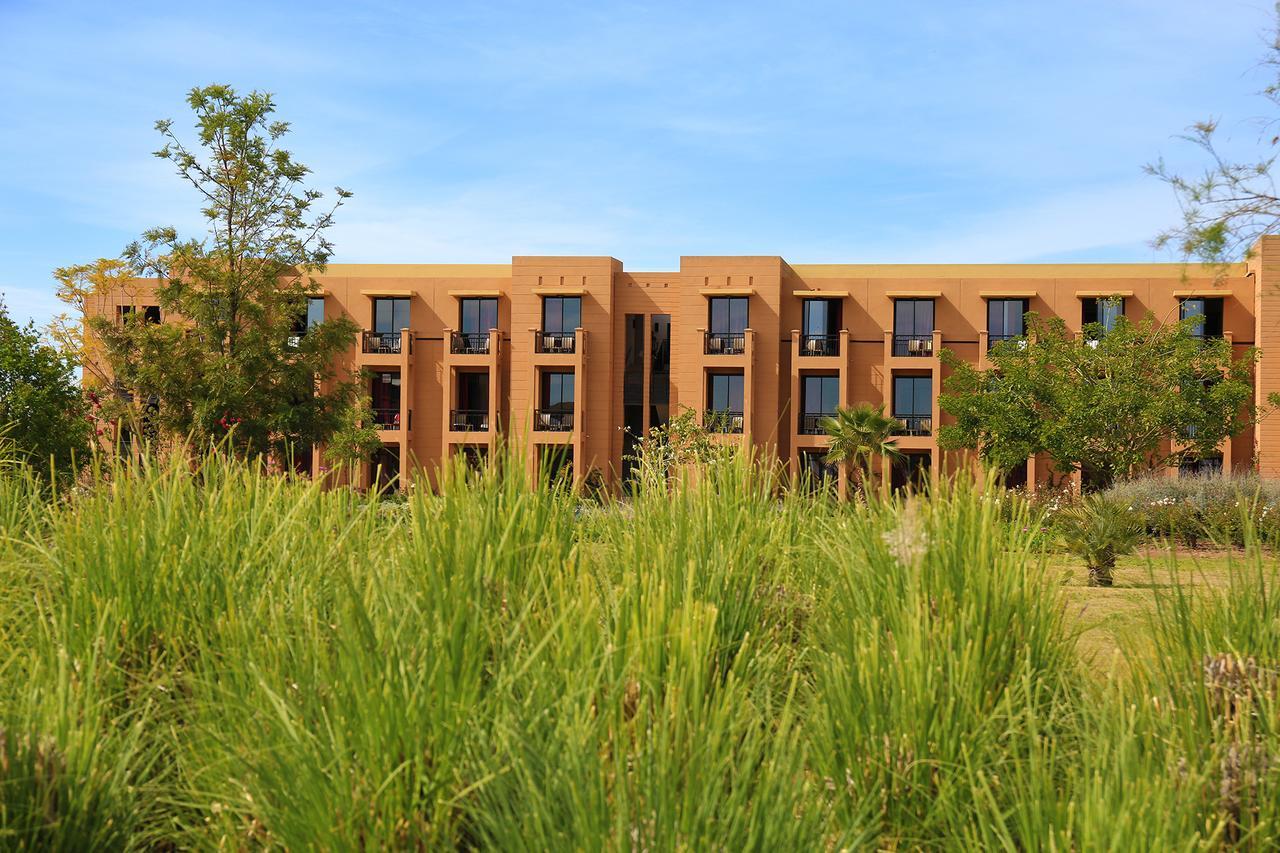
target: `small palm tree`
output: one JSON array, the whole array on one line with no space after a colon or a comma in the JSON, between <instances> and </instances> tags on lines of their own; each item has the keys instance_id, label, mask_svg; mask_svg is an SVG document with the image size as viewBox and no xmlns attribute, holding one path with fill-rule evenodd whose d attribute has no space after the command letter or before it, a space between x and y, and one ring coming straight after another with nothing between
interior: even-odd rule
<instances>
[{"instance_id":1,"label":"small palm tree","mask_svg":"<svg viewBox=\"0 0 1280 853\"><path fill-rule=\"evenodd\" d=\"M863 488L870 474L871 460L877 456L893 459L901 456L893 437L904 426L897 419L884 415L883 407L863 403L847 408L838 408L833 416L820 421L821 428L831 437L826 459L832 462L849 464L856 473L859 486Z\"/></svg>"},{"instance_id":2,"label":"small palm tree","mask_svg":"<svg viewBox=\"0 0 1280 853\"><path fill-rule=\"evenodd\" d=\"M1093 494L1084 498L1080 504L1058 515L1055 521L1064 547L1071 553L1085 562L1089 575L1088 586L1113 586L1113 573L1118 557L1134 552L1142 540L1144 531L1139 519L1127 506L1103 494Z\"/></svg>"}]
</instances>

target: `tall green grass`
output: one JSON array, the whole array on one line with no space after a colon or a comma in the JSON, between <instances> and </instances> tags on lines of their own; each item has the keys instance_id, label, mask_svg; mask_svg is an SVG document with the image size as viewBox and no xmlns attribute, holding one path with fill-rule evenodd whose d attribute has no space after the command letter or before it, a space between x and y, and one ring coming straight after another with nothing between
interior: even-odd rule
<instances>
[{"instance_id":1,"label":"tall green grass","mask_svg":"<svg viewBox=\"0 0 1280 853\"><path fill-rule=\"evenodd\" d=\"M10 466L0 480L0 847L35 849L247 848L616 849L1262 849L1278 842L1275 666L1280 657L1276 564L1254 546L1223 599L1201 598L1174 584L1149 627L1164 654L1128 677L1101 682L1082 672L1060 598L1019 508L1011 513L979 482L944 487L931 495L847 505L787 492L760 463L737 457L671 476L648 471L628 502L584 503L567 490L530 482L516 457L482 476L451 468L441 494L387 501L252 471L213 457L199 463L100 467L90 485L51 496Z\"/></svg>"}]
</instances>

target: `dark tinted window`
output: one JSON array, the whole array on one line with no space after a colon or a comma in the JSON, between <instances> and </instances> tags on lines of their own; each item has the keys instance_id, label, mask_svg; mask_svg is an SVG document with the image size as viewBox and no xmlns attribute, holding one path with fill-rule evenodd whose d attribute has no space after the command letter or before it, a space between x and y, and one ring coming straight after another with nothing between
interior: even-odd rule
<instances>
[{"instance_id":1,"label":"dark tinted window","mask_svg":"<svg viewBox=\"0 0 1280 853\"><path fill-rule=\"evenodd\" d=\"M932 376L895 376L893 390L893 416L899 418L922 417L930 417L932 413Z\"/></svg>"},{"instance_id":2,"label":"dark tinted window","mask_svg":"<svg viewBox=\"0 0 1280 853\"><path fill-rule=\"evenodd\" d=\"M707 408L712 411L732 412L741 413L743 409L743 376L740 372L731 374L713 374L709 376Z\"/></svg>"},{"instance_id":3,"label":"dark tinted window","mask_svg":"<svg viewBox=\"0 0 1280 853\"><path fill-rule=\"evenodd\" d=\"M840 326L840 310L841 304L839 300L817 299L805 299L803 303L802 335L826 336L838 334Z\"/></svg>"},{"instance_id":4,"label":"dark tinted window","mask_svg":"<svg viewBox=\"0 0 1280 853\"><path fill-rule=\"evenodd\" d=\"M837 376L807 376L803 378L802 393L802 401L803 413L807 415L829 415L834 413L838 405L839 399L839 381Z\"/></svg>"},{"instance_id":5,"label":"dark tinted window","mask_svg":"<svg viewBox=\"0 0 1280 853\"><path fill-rule=\"evenodd\" d=\"M543 372L542 377L542 408L547 410L561 412L569 412L573 410L574 402L574 395L575 375L571 372Z\"/></svg>"},{"instance_id":6,"label":"dark tinted window","mask_svg":"<svg viewBox=\"0 0 1280 853\"><path fill-rule=\"evenodd\" d=\"M988 333L994 337L1017 337L1024 334L1024 316L1027 311L1027 299L989 299L988 304Z\"/></svg>"},{"instance_id":7,"label":"dark tinted window","mask_svg":"<svg viewBox=\"0 0 1280 853\"><path fill-rule=\"evenodd\" d=\"M894 334L902 336L918 336L931 335L934 330L934 301L930 299L896 299L894 305Z\"/></svg>"},{"instance_id":8,"label":"dark tinted window","mask_svg":"<svg viewBox=\"0 0 1280 853\"><path fill-rule=\"evenodd\" d=\"M650 413L650 428L664 426L669 419L670 379L670 315L659 314L651 315L650 360L650 389L649 393Z\"/></svg>"},{"instance_id":9,"label":"dark tinted window","mask_svg":"<svg viewBox=\"0 0 1280 853\"><path fill-rule=\"evenodd\" d=\"M709 302L709 332L717 334L742 334L748 326L748 297L710 297Z\"/></svg>"},{"instance_id":10,"label":"dark tinted window","mask_svg":"<svg viewBox=\"0 0 1280 853\"><path fill-rule=\"evenodd\" d=\"M1117 320L1124 315L1124 298L1090 298L1082 299L1082 327L1095 323L1102 325L1103 331L1110 331L1114 329Z\"/></svg>"},{"instance_id":11,"label":"dark tinted window","mask_svg":"<svg viewBox=\"0 0 1280 853\"><path fill-rule=\"evenodd\" d=\"M374 327L373 331L385 333L398 331L410 327L410 298L380 298L374 299Z\"/></svg>"},{"instance_id":12,"label":"dark tinted window","mask_svg":"<svg viewBox=\"0 0 1280 853\"><path fill-rule=\"evenodd\" d=\"M462 298L460 302L460 331L464 334L483 334L498 327L498 300L494 298Z\"/></svg>"},{"instance_id":13,"label":"dark tinted window","mask_svg":"<svg viewBox=\"0 0 1280 853\"><path fill-rule=\"evenodd\" d=\"M1207 337L1223 337L1223 298L1191 298L1182 300L1180 307L1180 318L1184 320L1190 318L1196 318L1196 326L1192 332Z\"/></svg>"},{"instance_id":14,"label":"dark tinted window","mask_svg":"<svg viewBox=\"0 0 1280 853\"><path fill-rule=\"evenodd\" d=\"M543 297L543 322L542 331L549 334L572 334L581 324L581 297Z\"/></svg>"}]
</instances>

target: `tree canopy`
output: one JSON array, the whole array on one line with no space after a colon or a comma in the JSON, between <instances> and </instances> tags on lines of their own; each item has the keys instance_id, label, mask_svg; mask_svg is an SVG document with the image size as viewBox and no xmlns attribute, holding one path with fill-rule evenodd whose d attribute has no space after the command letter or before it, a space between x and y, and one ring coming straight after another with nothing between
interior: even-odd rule
<instances>
[{"instance_id":1,"label":"tree canopy","mask_svg":"<svg viewBox=\"0 0 1280 853\"><path fill-rule=\"evenodd\" d=\"M1105 482L1132 477L1141 472L1213 454L1224 439L1241 431L1258 415L1252 399L1251 371L1257 354L1251 349L1233 355L1230 342L1195 335L1195 318L1162 325L1149 316L1136 323L1120 317L1110 331L1091 323L1080 336L1072 333L1060 318L1046 319L1027 314L1028 338L998 342L989 354L991 368L982 371L946 350L941 356L952 374L945 380L939 406L956 420L939 428L939 444L946 449L974 449L997 470L1009 470L1032 455L1046 454L1059 474L1080 470Z\"/></svg>"},{"instance_id":2,"label":"tree canopy","mask_svg":"<svg viewBox=\"0 0 1280 853\"><path fill-rule=\"evenodd\" d=\"M43 342L33 326L21 327L10 318L4 304L0 302L0 434L11 452L45 477L74 473L73 461L84 457L92 429L86 417L87 407L75 380L75 364L52 346Z\"/></svg>"},{"instance_id":3,"label":"tree canopy","mask_svg":"<svg viewBox=\"0 0 1280 853\"><path fill-rule=\"evenodd\" d=\"M103 398L124 421L204 443L225 440L242 455L274 454L283 459L356 423L351 412L362 400L356 376L336 374L337 356L351 345L358 328L348 319L329 319L308 328L305 323L307 298L320 292L312 274L323 271L333 248L325 235L348 192L337 187L335 202L319 210L322 193L304 185L310 170L279 145L290 125L272 118L276 105L269 94L254 92L242 96L229 86L214 85L192 90L187 99L195 119L195 142L183 142L168 119L155 123L164 143L154 155L172 164L198 197L208 233L187 238L170 226L150 229L119 258L56 270L60 297L76 311L89 311L88 340L79 338L69 322L60 323L60 339L90 363L101 361L100 378L118 392ZM129 284L138 276L154 280L155 300L168 323L150 323L141 310L95 314L94 305L138 304Z\"/></svg>"}]
</instances>

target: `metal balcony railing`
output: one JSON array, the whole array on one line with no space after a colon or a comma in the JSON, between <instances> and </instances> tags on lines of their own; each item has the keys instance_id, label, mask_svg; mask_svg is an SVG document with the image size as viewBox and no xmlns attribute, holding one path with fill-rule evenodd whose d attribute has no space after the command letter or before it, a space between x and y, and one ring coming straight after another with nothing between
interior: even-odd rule
<instances>
[{"instance_id":1,"label":"metal balcony railing","mask_svg":"<svg viewBox=\"0 0 1280 853\"><path fill-rule=\"evenodd\" d=\"M543 409L535 409L534 426L535 431L548 432L571 432L574 427L574 413L571 409L567 411Z\"/></svg>"},{"instance_id":2,"label":"metal balcony railing","mask_svg":"<svg viewBox=\"0 0 1280 853\"><path fill-rule=\"evenodd\" d=\"M374 423L377 429L395 431L401 429L401 417L399 408L389 408L377 407L372 410ZM411 426L411 410L408 414L409 425Z\"/></svg>"},{"instance_id":3,"label":"metal balcony railing","mask_svg":"<svg viewBox=\"0 0 1280 853\"><path fill-rule=\"evenodd\" d=\"M450 351L454 354L488 354L490 350L490 335L486 333L470 333L454 332L451 338Z\"/></svg>"},{"instance_id":4,"label":"metal balcony railing","mask_svg":"<svg viewBox=\"0 0 1280 853\"><path fill-rule=\"evenodd\" d=\"M839 356L839 335L820 335L808 334L801 335L799 343L800 347L799 356Z\"/></svg>"},{"instance_id":5,"label":"metal balcony railing","mask_svg":"<svg viewBox=\"0 0 1280 853\"><path fill-rule=\"evenodd\" d=\"M894 357L929 357L933 355L933 334L914 334L904 335L894 334L892 353Z\"/></svg>"},{"instance_id":6,"label":"metal balcony railing","mask_svg":"<svg viewBox=\"0 0 1280 853\"><path fill-rule=\"evenodd\" d=\"M401 332L382 332L365 330L362 337L362 352L368 354L400 354L402 349Z\"/></svg>"},{"instance_id":7,"label":"metal balcony railing","mask_svg":"<svg viewBox=\"0 0 1280 853\"><path fill-rule=\"evenodd\" d=\"M745 333L732 333L707 332L705 336L704 353L710 355L735 355L745 353Z\"/></svg>"},{"instance_id":8,"label":"metal balcony railing","mask_svg":"<svg viewBox=\"0 0 1280 853\"><path fill-rule=\"evenodd\" d=\"M822 425L827 418L833 417L833 413L804 413L800 415L798 431L803 435L824 435L826 432Z\"/></svg>"},{"instance_id":9,"label":"metal balcony railing","mask_svg":"<svg viewBox=\"0 0 1280 853\"><path fill-rule=\"evenodd\" d=\"M489 432L489 414L487 410L453 409L450 415L451 430L457 432Z\"/></svg>"},{"instance_id":10,"label":"metal balcony railing","mask_svg":"<svg viewBox=\"0 0 1280 853\"><path fill-rule=\"evenodd\" d=\"M932 434L932 416L923 416L895 414L894 418L902 423L902 428L898 430L896 434L910 436L928 436Z\"/></svg>"},{"instance_id":11,"label":"metal balcony railing","mask_svg":"<svg viewBox=\"0 0 1280 853\"><path fill-rule=\"evenodd\" d=\"M576 352L576 339L574 333L537 331L535 335L535 352L540 353L571 354Z\"/></svg>"},{"instance_id":12,"label":"metal balcony railing","mask_svg":"<svg viewBox=\"0 0 1280 853\"><path fill-rule=\"evenodd\" d=\"M744 430L744 415L742 411L722 410L707 410L704 414L704 426L709 432L728 434L741 434Z\"/></svg>"},{"instance_id":13,"label":"metal balcony railing","mask_svg":"<svg viewBox=\"0 0 1280 853\"><path fill-rule=\"evenodd\" d=\"M1021 341L1021 347L1025 347L1025 336L1020 334L989 334L987 346L989 352L996 344L1004 341L1015 340Z\"/></svg>"}]
</instances>

